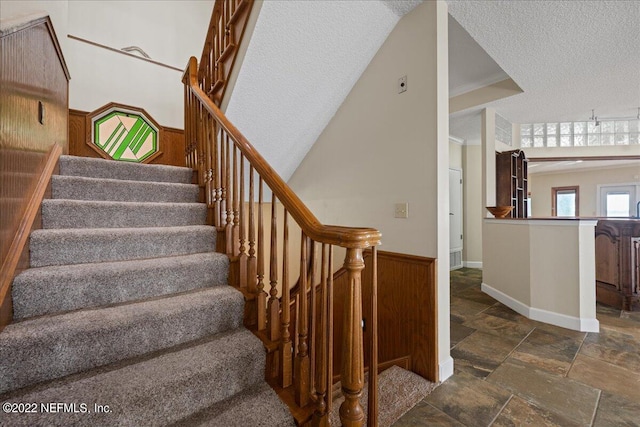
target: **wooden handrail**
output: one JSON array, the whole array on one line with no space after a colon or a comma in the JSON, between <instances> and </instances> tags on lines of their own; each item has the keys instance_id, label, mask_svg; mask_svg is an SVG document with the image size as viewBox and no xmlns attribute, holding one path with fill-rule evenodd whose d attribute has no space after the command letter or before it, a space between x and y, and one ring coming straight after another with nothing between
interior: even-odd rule
<instances>
[{"instance_id":1,"label":"wooden handrail","mask_svg":"<svg viewBox=\"0 0 640 427\"><path fill-rule=\"evenodd\" d=\"M218 0L215 4L200 66L194 57L190 58L182 78L185 89L185 153L187 165L196 171L202 201L207 202L209 223L216 227L219 238L218 250L225 252L231 259L230 283L243 293L246 299L244 324L263 340L267 354L265 377L277 389L289 389L284 399L299 425L328 426L331 400L334 327L342 329L340 358L342 389L345 399L340 408L341 423L346 426L361 427L366 419L361 399L364 379L364 348L362 322L363 305L362 292L363 251L380 244L380 232L376 229L323 225L218 107L237 48L234 32L248 13L252 0ZM333 245L347 250L344 265L348 281L347 292L341 299L342 313L340 326L333 323ZM289 264L294 264L295 254L289 253L289 216L300 229L299 283L292 289L289 285ZM373 424L377 419L377 369L372 369L368 415ZM282 259L282 292L278 298L278 260ZM265 209L264 184L271 190L271 209ZM282 218L282 244L278 238L279 218ZM270 210L271 218L266 221L265 216ZM375 310L376 302L369 304Z\"/></svg>"},{"instance_id":2,"label":"wooden handrail","mask_svg":"<svg viewBox=\"0 0 640 427\"><path fill-rule=\"evenodd\" d=\"M0 312L0 332L11 320L11 310L7 310L11 304L11 287L18 264L25 248L28 244L28 239L32 228L35 222L43 199L52 175L57 165L58 160L63 151L59 144L54 143L46 154L44 164L39 172L35 186L29 195L28 201L10 247L9 254L0 269Z\"/></svg>"},{"instance_id":3,"label":"wooden handrail","mask_svg":"<svg viewBox=\"0 0 640 427\"><path fill-rule=\"evenodd\" d=\"M199 86L197 76L197 61L195 57L191 57L186 69L183 82L189 86L192 92L211 115L215 117L218 123L232 138L242 153L267 184L309 238L318 242L340 246L346 248L358 248L363 249L380 244L381 234L378 230L371 228L348 227L322 224L244 136L227 118Z\"/></svg>"}]
</instances>

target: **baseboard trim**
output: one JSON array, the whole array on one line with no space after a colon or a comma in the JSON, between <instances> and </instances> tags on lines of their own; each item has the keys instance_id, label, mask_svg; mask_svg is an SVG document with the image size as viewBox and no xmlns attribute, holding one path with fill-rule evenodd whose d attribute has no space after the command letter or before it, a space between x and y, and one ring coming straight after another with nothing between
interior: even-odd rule
<instances>
[{"instance_id":1,"label":"baseboard trim","mask_svg":"<svg viewBox=\"0 0 640 427\"><path fill-rule=\"evenodd\" d=\"M454 374L454 360L451 356L447 356L447 358L439 364L439 373L438 382L443 382Z\"/></svg>"},{"instance_id":2,"label":"baseboard trim","mask_svg":"<svg viewBox=\"0 0 640 427\"><path fill-rule=\"evenodd\" d=\"M481 290L508 307L522 315L530 319L550 324L557 326L582 332L599 332L599 322L597 319L583 318L561 314L538 308L530 307L523 303L484 283L481 283Z\"/></svg>"},{"instance_id":3,"label":"baseboard trim","mask_svg":"<svg viewBox=\"0 0 640 427\"><path fill-rule=\"evenodd\" d=\"M483 282L481 285L481 290L503 304L520 314L530 319L530 307L517 300L510 296L490 286Z\"/></svg>"},{"instance_id":4,"label":"baseboard trim","mask_svg":"<svg viewBox=\"0 0 640 427\"><path fill-rule=\"evenodd\" d=\"M480 261L463 261L463 267L470 268L475 268L482 269L483 265L484 264Z\"/></svg>"},{"instance_id":5,"label":"baseboard trim","mask_svg":"<svg viewBox=\"0 0 640 427\"><path fill-rule=\"evenodd\" d=\"M599 322L597 319L579 318L574 316L570 316L552 312L543 309L531 308L530 311L531 314L530 319L552 324L565 328L575 330L582 332L599 332Z\"/></svg>"}]
</instances>

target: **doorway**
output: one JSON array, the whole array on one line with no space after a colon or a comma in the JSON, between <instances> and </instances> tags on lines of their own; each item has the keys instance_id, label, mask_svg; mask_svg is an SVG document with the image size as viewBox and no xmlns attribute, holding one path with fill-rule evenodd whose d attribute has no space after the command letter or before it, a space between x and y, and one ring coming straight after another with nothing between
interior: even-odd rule
<instances>
[{"instance_id":1,"label":"doorway","mask_svg":"<svg viewBox=\"0 0 640 427\"><path fill-rule=\"evenodd\" d=\"M626 185L601 185L599 191L599 216L606 217L632 217L637 215L636 208L636 204L639 198L640 186L632 184Z\"/></svg>"}]
</instances>

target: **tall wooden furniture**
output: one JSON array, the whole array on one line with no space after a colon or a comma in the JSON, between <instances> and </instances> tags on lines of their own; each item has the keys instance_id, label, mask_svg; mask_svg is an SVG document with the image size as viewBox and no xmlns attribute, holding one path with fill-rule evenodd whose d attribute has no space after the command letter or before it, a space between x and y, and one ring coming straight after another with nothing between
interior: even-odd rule
<instances>
[{"instance_id":1,"label":"tall wooden furniture","mask_svg":"<svg viewBox=\"0 0 640 427\"><path fill-rule=\"evenodd\" d=\"M509 217L516 218L526 218L528 205L527 198L528 190L527 167L528 161L523 150L514 150L513 151L501 152L496 152L496 206L514 206Z\"/></svg>"},{"instance_id":2,"label":"tall wooden furniture","mask_svg":"<svg viewBox=\"0 0 640 427\"><path fill-rule=\"evenodd\" d=\"M640 311L640 220L622 219L601 219L596 226L596 301L617 308L629 311Z\"/></svg>"}]
</instances>

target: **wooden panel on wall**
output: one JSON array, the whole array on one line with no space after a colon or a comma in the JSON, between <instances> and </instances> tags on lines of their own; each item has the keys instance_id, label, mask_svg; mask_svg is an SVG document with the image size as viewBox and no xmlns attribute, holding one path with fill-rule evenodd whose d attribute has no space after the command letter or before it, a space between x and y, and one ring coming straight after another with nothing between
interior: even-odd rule
<instances>
[{"instance_id":1,"label":"wooden panel on wall","mask_svg":"<svg viewBox=\"0 0 640 427\"><path fill-rule=\"evenodd\" d=\"M103 158L95 149L89 146L91 135L91 131L87 126L87 117L91 113L77 110L69 109L69 155L85 157ZM184 130L160 126L159 129L159 148L161 153L151 159L148 163L153 164L160 164L178 166L185 166Z\"/></svg>"},{"instance_id":2,"label":"wooden panel on wall","mask_svg":"<svg viewBox=\"0 0 640 427\"><path fill-rule=\"evenodd\" d=\"M23 219L46 164L46 155L56 143L62 152L68 152L68 72L50 21L48 17L39 17L0 31L0 49L1 54L0 73L0 274L0 316L5 324L11 316L10 300L3 300L19 263L17 258L24 246L16 245L17 241L27 241L21 238L20 233L29 231L32 224L25 225Z\"/></svg>"},{"instance_id":3,"label":"wooden panel on wall","mask_svg":"<svg viewBox=\"0 0 640 427\"><path fill-rule=\"evenodd\" d=\"M437 349L437 300L435 278L435 259L382 251L378 251L378 325L379 347L379 367L388 367L394 361L403 367L408 365L410 370L431 381L438 382ZM344 271L338 271L334 283L334 332L334 375L339 375L341 349L343 305L347 276ZM365 347L365 366L369 365L368 343L370 330L367 326L367 321L371 316L371 253L365 252L365 267L362 275L365 329L364 333Z\"/></svg>"}]
</instances>

